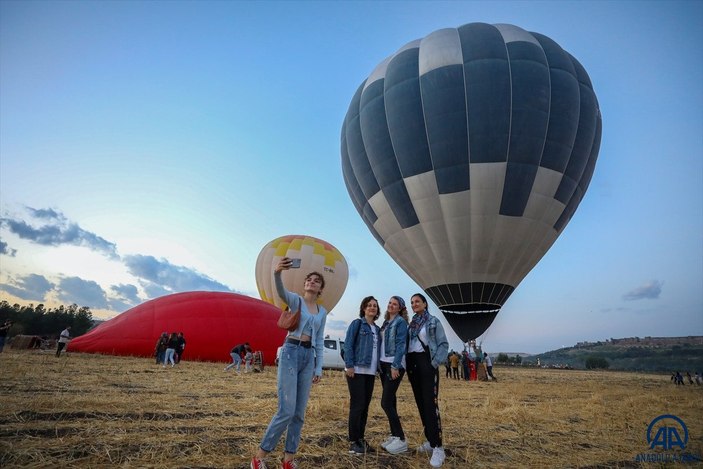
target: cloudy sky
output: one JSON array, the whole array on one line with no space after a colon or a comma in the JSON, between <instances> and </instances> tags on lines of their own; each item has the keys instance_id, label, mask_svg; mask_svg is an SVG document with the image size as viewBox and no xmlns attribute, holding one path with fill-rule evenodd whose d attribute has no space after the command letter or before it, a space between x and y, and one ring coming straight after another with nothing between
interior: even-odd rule
<instances>
[{"instance_id":1,"label":"cloudy sky","mask_svg":"<svg viewBox=\"0 0 703 469\"><path fill-rule=\"evenodd\" d=\"M353 206L343 182L339 152L341 124L355 89L379 62L405 44L439 29L473 22L508 23L549 36L578 59L590 74L603 116L603 136L598 163L587 195L557 242L519 286L482 339L488 351L541 352L582 341L615 337L703 335L703 2L631 2L43 2L0 1L0 299L22 303L89 306L97 317L110 318L148 299L179 291L218 290L257 296L253 267L264 244L283 234L308 234L331 242L345 255L350 267L349 287L327 323L330 334L339 335L356 315L361 298L371 293L384 303L390 295L410 296L421 289L399 268L368 231ZM451 345L460 349L460 340L452 334Z\"/></svg>"}]
</instances>

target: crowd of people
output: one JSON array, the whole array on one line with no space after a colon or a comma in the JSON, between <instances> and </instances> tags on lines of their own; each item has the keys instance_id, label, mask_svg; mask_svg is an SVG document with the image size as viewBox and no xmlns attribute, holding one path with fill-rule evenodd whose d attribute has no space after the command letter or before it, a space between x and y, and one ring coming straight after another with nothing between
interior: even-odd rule
<instances>
[{"instance_id":1,"label":"crowd of people","mask_svg":"<svg viewBox=\"0 0 703 469\"><path fill-rule=\"evenodd\" d=\"M161 364L165 369L169 363L172 368L180 362L184 354L184 350L186 345L186 341L183 332L173 332L169 334L168 332L163 332L157 341L155 347L154 355L156 360L156 365Z\"/></svg>"},{"instance_id":2,"label":"crowd of people","mask_svg":"<svg viewBox=\"0 0 703 469\"><path fill-rule=\"evenodd\" d=\"M696 371L694 376L691 375L690 371L686 371L686 381L691 385L695 384L700 386L703 382L703 374ZM678 370L672 373L670 380L675 384L678 385L685 385L684 376Z\"/></svg>"},{"instance_id":3,"label":"crowd of people","mask_svg":"<svg viewBox=\"0 0 703 469\"><path fill-rule=\"evenodd\" d=\"M470 346L473 350L473 354L466 350L461 353L450 351L445 364L445 377L451 379L471 381L478 380L482 381L491 380L498 381L493 372L493 367L492 360L488 353L484 352L476 345L475 341L471 341Z\"/></svg>"}]
</instances>

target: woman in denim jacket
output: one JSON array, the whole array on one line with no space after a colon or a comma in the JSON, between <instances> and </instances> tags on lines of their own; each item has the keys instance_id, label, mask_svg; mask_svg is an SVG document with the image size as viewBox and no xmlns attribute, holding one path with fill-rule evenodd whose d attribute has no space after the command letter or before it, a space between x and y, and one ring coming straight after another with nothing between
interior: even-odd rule
<instances>
[{"instance_id":1,"label":"woman in denim jacket","mask_svg":"<svg viewBox=\"0 0 703 469\"><path fill-rule=\"evenodd\" d=\"M427 440L416 451L421 452L432 453L430 463L432 467L440 467L445 459L445 454L442 444L442 437L441 422L438 401L439 377L438 367L447 360L448 350L448 342L441 322L434 316L430 315L427 309L427 301L422 294L417 293L411 297L411 307L414 313L409 329L409 338L408 352L406 358L408 376L419 412Z\"/></svg>"},{"instance_id":2,"label":"woman in denim jacket","mask_svg":"<svg viewBox=\"0 0 703 469\"><path fill-rule=\"evenodd\" d=\"M300 441L303 423L311 386L320 381L322 374L322 359L324 348L324 331L327 313L324 308L317 303L325 284L324 278L319 272L311 272L306 276L304 286L304 297L286 290L281 279L281 271L290 269L292 260L284 256L274 268L274 277L277 293L293 312L300 310L300 321L297 329L289 332L282 347L279 361L277 378L278 408L263 437L258 450L250 465L250 469L266 469L265 456L275 448L284 431L286 435L282 469L295 469L297 465L294 460Z\"/></svg>"},{"instance_id":3,"label":"woman in denim jacket","mask_svg":"<svg viewBox=\"0 0 703 469\"><path fill-rule=\"evenodd\" d=\"M374 449L365 441L364 436L370 402L372 397L376 373L380 356L380 328L374 323L379 316L378 302L372 295L362 300L360 308L359 319L353 320L347 330L344 346L345 369L350 396L350 402L348 426L350 446L349 452L353 454L363 454Z\"/></svg>"},{"instance_id":4,"label":"woman in denim jacket","mask_svg":"<svg viewBox=\"0 0 703 469\"><path fill-rule=\"evenodd\" d=\"M408 447L403 429L397 411L397 401L396 394L405 373L408 332L408 322L407 311L404 300L398 296L393 296L389 301L381 330L382 344L380 362L380 374L383 391L381 399L381 405L388 419L390 428L390 436L380 446L393 455L407 451Z\"/></svg>"}]
</instances>

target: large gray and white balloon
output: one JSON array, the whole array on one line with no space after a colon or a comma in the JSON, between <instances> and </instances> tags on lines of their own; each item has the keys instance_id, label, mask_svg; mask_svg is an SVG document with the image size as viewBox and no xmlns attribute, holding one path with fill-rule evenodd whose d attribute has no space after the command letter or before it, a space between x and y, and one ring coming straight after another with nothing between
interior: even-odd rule
<instances>
[{"instance_id":1,"label":"large gray and white balloon","mask_svg":"<svg viewBox=\"0 0 703 469\"><path fill-rule=\"evenodd\" d=\"M564 230L588 188L596 164L601 138L601 114L589 76L579 62L550 38L512 25L473 23L459 27L439 30L406 45L378 65L361 84L352 99L341 132L342 171L350 197L372 234L407 274L421 286L443 312L452 327L464 341L478 337L489 327L503 304Z\"/></svg>"}]
</instances>

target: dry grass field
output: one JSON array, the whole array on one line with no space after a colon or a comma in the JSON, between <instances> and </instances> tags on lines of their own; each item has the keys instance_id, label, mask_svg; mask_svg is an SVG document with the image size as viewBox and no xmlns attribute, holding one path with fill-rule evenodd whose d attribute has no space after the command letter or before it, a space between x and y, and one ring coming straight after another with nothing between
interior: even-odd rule
<instances>
[{"instance_id":1,"label":"dry grass field","mask_svg":"<svg viewBox=\"0 0 703 469\"><path fill-rule=\"evenodd\" d=\"M52 353L33 351L20 352L6 349L0 356L0 467L141 467L246 468L277 405L275 368L268 368L262 373L242 374L224 373L222 363L184 362L174 369L158 366L148 359L79 354L72 353L57 359ZM654 452L647 447L646 430L651 420L661 414L675 414L686 422L690 437L686 452L703 456L703 386L674 386L665 375L605 372L504 368L495 368L497 382L469 382L441 379L440 400L447 454L446 468L682 467L684 463L642 463L635 460L638 454ZM300 467L347 468L428 468L428 458L421 454L389 455L383 451L362 457L348 455L347 430L348 393L342 372L326 371L322 382L312 388L299 456ZM412 448L425 441L407 378L399 390L399 410ZM377 385L365 437L376 447L387 435L387 422L380 406L380 381ZM282 441L269 461L277 464L281 457Z\"/></svg>"}]
</instances>

